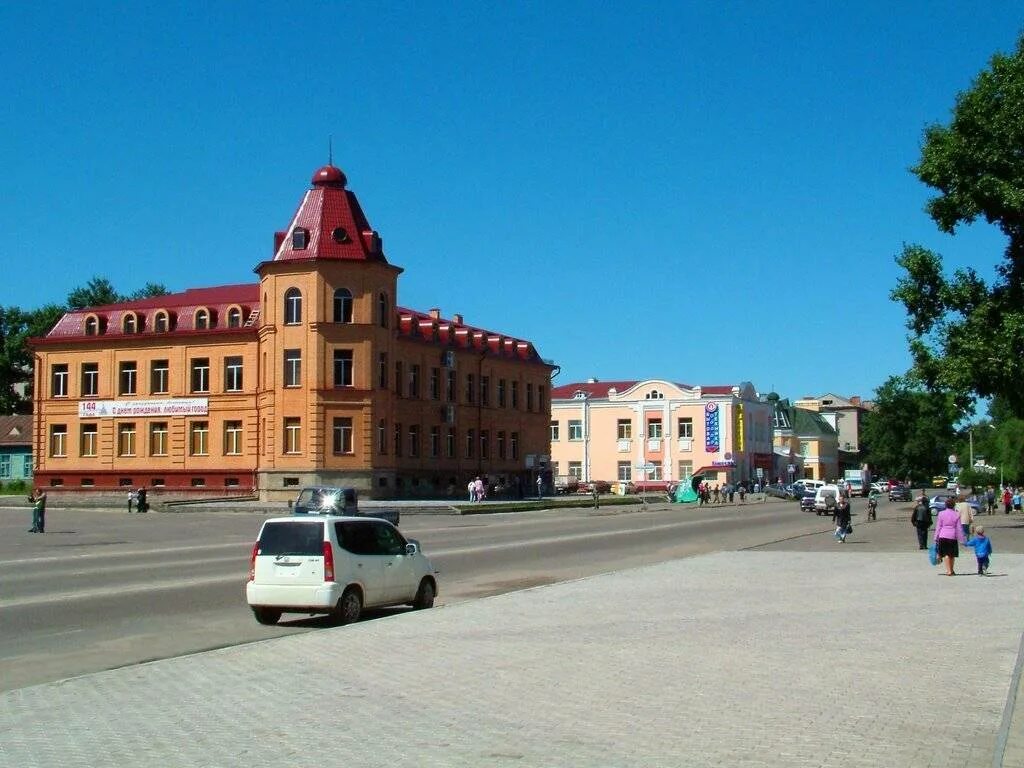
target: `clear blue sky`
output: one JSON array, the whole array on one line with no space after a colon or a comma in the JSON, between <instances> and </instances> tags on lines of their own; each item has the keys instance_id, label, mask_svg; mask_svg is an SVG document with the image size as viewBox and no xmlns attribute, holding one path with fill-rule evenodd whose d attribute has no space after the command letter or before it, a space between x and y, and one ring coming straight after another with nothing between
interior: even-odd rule
<instances>
[{"instance_id":1,"label":"clear blue sky","mask_svg":"<svg viewBox=\"0 0 1024 768\"><path fill-rule=\"evenodd\" d=\"M253 266L270 257L273 231L286 226L315 168L327 161L327 138L392 262L405 268L398 299L404 306L462 314L468 323L530 339L562 368L557 385L583 379L660 378L697 384L752 383L791 398L830 391L867 396L888 376L907 369L904 312L887 297L899 274L893 259L906 241L941 251L950 267L972 265L989 277L1005 242L985 224L951 237L941 235L921 210L929 191L906 169L917 161L923 127L947 120L957 92L966 88L996 50L1011 51L1024 24L1024 7L1012 2L712 3L337 3L48 4L9 3L0 8L0 89L5 107L0 118L0 304L31 308L65 299L69 291L100 274L125 293L156 281L173 290L254 280Z\"/></svg>"}]
</instances>

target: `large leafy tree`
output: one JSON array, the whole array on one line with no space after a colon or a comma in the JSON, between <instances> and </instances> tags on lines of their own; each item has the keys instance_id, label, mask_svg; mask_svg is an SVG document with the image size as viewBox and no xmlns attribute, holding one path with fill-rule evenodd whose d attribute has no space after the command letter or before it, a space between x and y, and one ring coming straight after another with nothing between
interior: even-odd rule
<instances>
[{"instance_id":1,"label":"large leafy tree","mask_svg":"<svg viewBox=\"0 0 1024 768\"><path fill-rule=\"evenodd\" d=\"M29 338L46 334L65 312L65 308L58 305L48 305L36 310L26 312L16 307L0 308L0 414L27 413L31 410L33 358L27 343Z\"/></svg>"},{"instance_id":2,"label":"large leafy tree","mask_svg":"<svg viewBox=\"0 0 1024 768\"><path fill-rule=\"evenodd\" d=\"M960 413L951 394L926 389L920 382L909 377L893 377L889 378L876 392L874 409L866 415L861 432L866 449L866 460L880 474L901 478L927 479L946 468L948 456L954 444L955 434L953 426Z\"/></svg>"},{"instance_id":3,"label":"large leafy tree","mask_svg":"<svg viewBox=\"0 0 1024 768\"><path fill-rule=\"evenodd\" d=\"M16 307L0 307L0 414L29 413L32 402L32 376L33 358L27 339L46 335L68 309L78 309L167 294L168 290L162 284L148 283L142 288L128 295L119 294L106 278L94 277L84 286L76 288L68 295L67 306L52 304L31 311Z\"/></svg>"},{"instance_id":4,"label":"large leafy tree","mask_svg":"<svg viewBox=\"0 0 1024 768\"><path fill-rule=\"evenodd\" d=\"M949 390L963 407L977 397L1000 396L1015 417L1024 417L1024 355L1024 212L1024 34L1011 55L997 54L968 90L958 94L949 125L930 125L925 131L921 157L913 172L938 193L928 201L927 211L941 231L953 234L959 226L983 219L1001 230L1008 242L993 279L987 282L973 269L958 270L951 278L943 274L941 257L918 245L906 245L897 260L906 272L891 295L907 308L915 375L931 388Z\"/></svg>"}]
</instances>

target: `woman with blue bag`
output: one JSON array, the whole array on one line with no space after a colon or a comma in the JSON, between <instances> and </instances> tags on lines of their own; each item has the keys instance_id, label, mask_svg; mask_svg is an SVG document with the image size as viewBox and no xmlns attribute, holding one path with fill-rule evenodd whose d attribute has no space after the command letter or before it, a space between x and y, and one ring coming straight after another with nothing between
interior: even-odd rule
<instances>
[{"instance_id":1,"label":"woman with blue bag","mask_svg":"<svg viewBox=\"0 0 1024 768\"><path fill-rule=\"evenodd\" d=\"M946 576L954 576L954 561L959 553L959 543L964 542L963 529L960 522L960 515L954 508L954 501L952 497L946 499L945 507L938 515L936 521L936 531L933 546L935 550L937 559L946 563Z\"/></svg>"}]
</instances>

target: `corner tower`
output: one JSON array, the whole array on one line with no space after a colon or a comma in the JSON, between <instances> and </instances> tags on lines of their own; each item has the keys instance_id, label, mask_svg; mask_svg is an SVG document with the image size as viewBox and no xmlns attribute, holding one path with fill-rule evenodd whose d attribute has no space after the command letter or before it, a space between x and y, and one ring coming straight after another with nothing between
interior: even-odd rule
<instances>
[{"instance_id":1,"label":"corner tower","mask_svg":"<svg viewBox=\"0 0 1024 768\"><path fill-rule=\"evenodd\" d=\"M388 263L379 234L370 226L341 169L328 164L315 172L287 228L274 234L273 258L258 265L261 316L258 321L260 379L259 384L260 435L259 456L259 487L264 493L291 489L295 485L329 484L334 476L363 479L369 485L373 412L389 405L378 401L389 396L388 390L377 386L378 369L392 359L398 274L403 270ZM337 444L354 435L361 445Z\"/></svg>"}]
</instances>

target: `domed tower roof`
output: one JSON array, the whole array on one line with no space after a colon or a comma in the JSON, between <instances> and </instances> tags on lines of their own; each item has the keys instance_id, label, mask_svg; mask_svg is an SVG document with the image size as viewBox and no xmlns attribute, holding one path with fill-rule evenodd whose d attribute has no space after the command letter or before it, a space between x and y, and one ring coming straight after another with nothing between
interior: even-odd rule
<instances>
[{"instance_id":1,"label":"domed tower roof","mask_svg":"<svg viewBox=\"0 0 1024 768\"><path fill-rule=\"evenodd\" d=\"M373 261L387 263L378 233L371 228L355 195L346 188L347 178L343 171L330 163L316 170L311 179L312 188L306 192L286 230L275 233L273 261L325 259Z\"/></svg>"}]
</instances>

